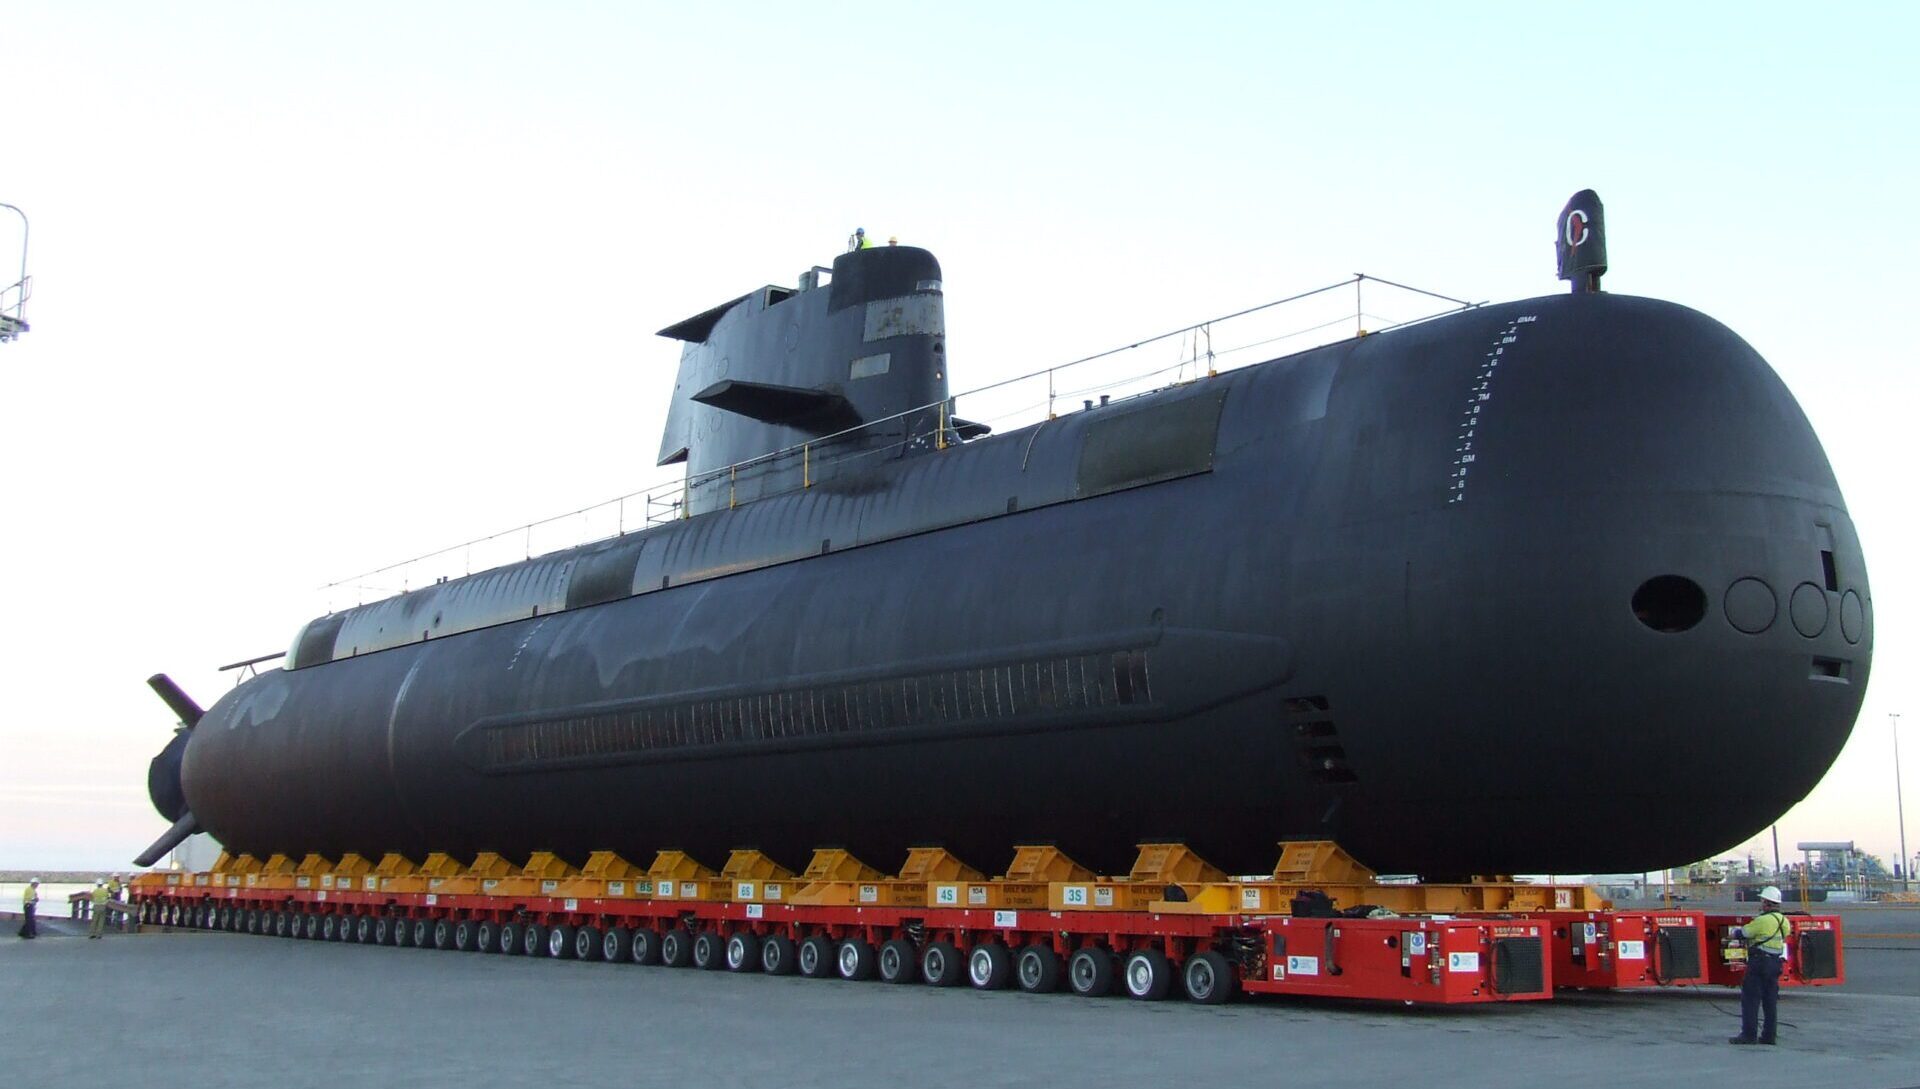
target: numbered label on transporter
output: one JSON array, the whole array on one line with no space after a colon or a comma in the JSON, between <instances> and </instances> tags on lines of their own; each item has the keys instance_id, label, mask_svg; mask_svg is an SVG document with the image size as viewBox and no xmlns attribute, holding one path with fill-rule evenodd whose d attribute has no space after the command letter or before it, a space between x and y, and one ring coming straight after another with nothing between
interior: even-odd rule
<instances>
[{"instance_id":1,"label":"numbered label on transporter","mask_svg":"<svg viewBox=\"0 0 1920 1089\"><path fill-rule=\"evenodd\" d=\"M1622 960L1646 960L1645 944L1644 940L1620 940L1617 944L1617 959Z\"/></svg>"},{"instance_id":2,"label":"numbered label on transporter","mask_svg":"<svg viewBox=\"0 0 1920 1089\"><path fill-rule=\"evenodd\" d=\"M858 900L862 903L875 903L878 899L878 890L876 885L868 884L861 884L858 889Z\"/></svg>"},{"instance_id":3,"label":"numbered label on transporter","mask_svg":"<svg viewBox=\"0 0 1920 1089\"><path fill-rule=\"evenodd\" d=\"M1476 952L1454 952L1448 954L1448 972L1478 972L1480 968L1480 954Z\"/></svg>"},{"instance_id":4,"label":"numbered label on transporter","mask_svg":"<svg viewBox=\"0 0 1920 1089\"><path fill-rule=\"evenodd\" d=\"M774 883L770 882L763 885L763 899L770 901L777 901L782 899L783 893L783 885L779 883Z\"/></svg>"},{"instance_id":5,"label":"numbered label on transporter","mask_svg":"<svg viewBox=\"0 0 1920 1089\"><path fill-rule=\"evenodd\" d=\"M751 881L741 881L736 883L735 899L742 901L756 899L756 883Z\"/></svg>"},{"instance_id":6,"label":"numbered label on transporter","mask_svg":"<svg viewBox=\"0 0 1920 1089\"><path fill-rule=\"evenodd\" d=\"M1062 888L1062 904L1071 907L1079 907L1086 906L1089 901L1089 890L1087 886L1072 885Z\"/></svg>"},{"instance_id":7,"label":"numbered label on transporter","mask_svg":"<svg viewBox=\"0 0 1920 1089\"><path fill-rule=\"evenodd\" d=\"M959 904L959 885L940 885L935 887L935 903L940 906L955 905Z\"/></svg>"},{"instance_id":8,"label":"numbered label on transporter","mask_svg":"<svg viewBox=\"0 0 1920 1089\"><path fill-rule=\"evenodd\" d=\"M609 881L607 885L607 895L611 897L622 897L626 895L626 883L623 881Z\"/></svg>"}]
</instances>

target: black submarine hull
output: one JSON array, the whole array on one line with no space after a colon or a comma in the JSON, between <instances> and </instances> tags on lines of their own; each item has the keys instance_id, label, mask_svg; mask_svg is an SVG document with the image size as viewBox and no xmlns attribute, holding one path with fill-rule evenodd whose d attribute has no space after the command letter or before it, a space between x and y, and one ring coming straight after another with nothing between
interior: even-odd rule
<instances>
[{"instance_id":1,"label":"black submarine hull","mask_svg":"<svg viewBox=\"0 0 1920 1089\"><path fill-rule=\"evenodd\" d=\"M1010 433L861 471L582 551L583 558L636 547L630 594L251 679L214 705L191 735L180 780L198 822L233 852L341 855L616 850L640 862L669 847L711 862L753 846L794 867L829 844L886 867L928 842L992 871L1021 843L1050 842L1097 870L1125 870L1137 841L1174 838L1233 873L1265 871L1285 836L1333 837L1378 871L1445 874L1643 870L1709 855L1759 831L1812 789L1847 740L1869 675L1872 613L1862 552L1823 452L1792 397L1762 359L1725 326L1671 303L1595 293L1502 304L1315 350Z\"/></svg>"}]
</instances>

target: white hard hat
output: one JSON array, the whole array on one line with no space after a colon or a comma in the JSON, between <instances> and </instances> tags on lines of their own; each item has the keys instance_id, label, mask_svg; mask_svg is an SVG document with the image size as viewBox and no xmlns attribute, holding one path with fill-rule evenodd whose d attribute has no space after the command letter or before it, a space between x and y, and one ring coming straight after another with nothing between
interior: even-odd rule
<instances>
[{"instance_id":1,"label":"white hard hat","mask_svg":"<svg viewBox=\"0 0 1920 1089\"><path fill-rule=\"evenodd\" d=\"M1761 901L1779 904L1783 902L1783 898L1780 889L1776 886L1769 885L1761 889L1758 895Z\"/></svg>"},{"instance_id":2,"label":"white hard hat","mask_svg":"<svg viewBox=\"0 0 1920 1089\"><path fill-rule=\"evenodd\" d=\"M97 878L94 884L97 888L104 885L105 881Z\"/></svg>"},{"instance_id":3,"label":"white hard hat","mask_svg":"<svg viewBox=\"0 0 1920 1089\"><path fill-rule=\"evenodd\" d=\"M35 877L30 880L30 884L37 885L40 883L40 879L37 877Z\"/></svg>"}]
</instances>

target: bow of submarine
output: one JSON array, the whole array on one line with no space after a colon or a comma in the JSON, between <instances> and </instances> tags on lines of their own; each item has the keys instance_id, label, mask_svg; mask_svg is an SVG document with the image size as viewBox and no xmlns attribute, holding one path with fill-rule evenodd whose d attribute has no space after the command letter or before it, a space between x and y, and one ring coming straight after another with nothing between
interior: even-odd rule
<instances>
[{"instance_id":1,"label":"bow of submarine","mask_svg":"<svg viewBox=\"0 0 1920 1089\"><path fill-rule=\"evenodd\" d=\"M1363 590L1316 619L1329 636L1301 672L1324 676L1356 780L1334 808L1329 830L1377 869L1454 876L1480 873L1633 871L1696 861L1761 831L1814 788L1844 745L1860 707L1871 661L1871 600L1861 548L1825 454L1798 404L1769 365L1728 327L1670 302L1611 295L1546 297L1490 309L1469 359L1453 343L1414 329L1401 367L1348 368L1333 398L1379 406L1347 417L1356 467L1322 485L1389 492L1321 543ZM1426 479L1381 488L1367 478L1366 451L1384 433L1444 454L1442 492Z\"/></svg>"}]
</instances>

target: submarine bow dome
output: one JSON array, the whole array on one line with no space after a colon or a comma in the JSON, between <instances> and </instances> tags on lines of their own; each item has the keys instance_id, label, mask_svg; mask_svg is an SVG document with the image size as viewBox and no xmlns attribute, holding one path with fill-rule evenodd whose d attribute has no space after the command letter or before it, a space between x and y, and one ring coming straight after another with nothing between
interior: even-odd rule
<instances>
[{"instance_id":1,"label":"submarine bow dome","mask_svg":"<svg viewBox=\"0 0 1920 1089\"><path fill-rule=\"evenodd\" d=\"M803 481L776 466L746 502L690 487L691 517L312 620L286 660L221 697L179 745L178 783L193 819L235 853L405 855L685 851L704 860L752 846L793 867L827 844L888 867L914 845L939 844L989 873L1020 843L1050 843L1101 872L1125 871L1137 842L1177 839L1231 873L1267 870L1284 837L1332 838L1378 871L1440 875L1641 870L1700 858L1758 832L1813 788L1848 738L1872 664L1872 605L1860 545L1820 443L1786 387L1754 350L1721 323L1673 303L1589 291L1493 305L1288 356L997 435L969 438L945 412L899 417L886 443L833 437L842 422L946 397L942 278L930 253L902 246L843 255L831 289L752 293L669 331L684 347L668 462L775 451L796 436L826 436Z\"/></svg>"}]
</instances>

